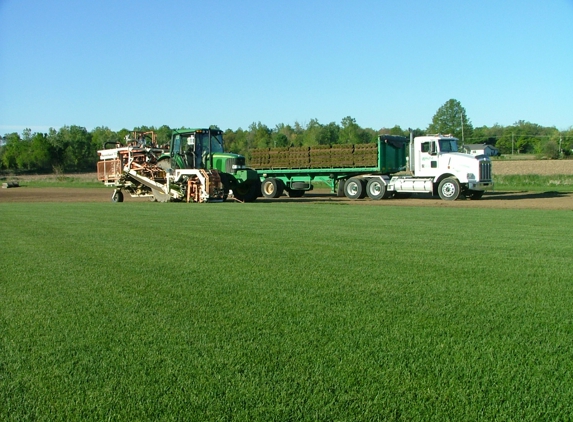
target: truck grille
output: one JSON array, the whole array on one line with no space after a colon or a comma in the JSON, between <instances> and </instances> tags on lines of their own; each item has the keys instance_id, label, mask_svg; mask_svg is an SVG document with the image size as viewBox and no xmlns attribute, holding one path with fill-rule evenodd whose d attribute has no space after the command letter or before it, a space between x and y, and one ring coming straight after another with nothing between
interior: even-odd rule
<instances>
[{"instance_id":1,"label":"truck grille","mask_svg":"<svg viewBox=\"0 0 573 422\"><path fill-rule=\"evenodd\" d=\"M491 161L487 160L482 160L481 162L480 160L479 175L479 180L482 181L491 181L492 177L491 167Z\"/></svg>"}]
</instances>

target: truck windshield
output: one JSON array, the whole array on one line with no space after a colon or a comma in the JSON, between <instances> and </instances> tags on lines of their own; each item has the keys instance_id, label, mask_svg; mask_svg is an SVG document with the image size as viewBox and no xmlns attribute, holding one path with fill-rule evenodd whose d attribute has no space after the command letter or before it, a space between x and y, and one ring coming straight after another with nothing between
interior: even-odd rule
<instances>
[{"instance_id":1,"label":"truck windshield","mask_svg":"<svg viewBox=\"0 0 573 422\"><path fill-rule=\"evenodd\" d=\"M444 153L451 152L457 152L458 150L457 144L457 140L453 139L441 139L439 140L440 152Z\"/></svg>"}]
</instances>

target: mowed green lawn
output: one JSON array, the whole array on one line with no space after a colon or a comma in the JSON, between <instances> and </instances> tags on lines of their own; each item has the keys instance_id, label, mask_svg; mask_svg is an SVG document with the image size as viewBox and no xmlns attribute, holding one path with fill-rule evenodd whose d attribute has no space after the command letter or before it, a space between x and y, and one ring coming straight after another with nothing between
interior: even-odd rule
<instances>
[{"instance_id":1,"label":"mowed green lawn","mask_svg":"<svg viewBox=\"0 0 573 422\"><path fill-rule=\"evenodd\" d=\"M122 203L0 203L0 420L113 420L276 421L469 420L570 420L573 416L573 217L572 211L460 209L291 203L171 204L130 202Z\"/></svg>"}]
</instances>

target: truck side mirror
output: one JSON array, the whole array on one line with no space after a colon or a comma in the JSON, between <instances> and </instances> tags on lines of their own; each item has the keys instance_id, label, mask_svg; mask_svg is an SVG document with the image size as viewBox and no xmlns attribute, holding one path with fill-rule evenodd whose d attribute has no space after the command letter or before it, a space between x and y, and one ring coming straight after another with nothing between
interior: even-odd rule
<instances>
[{"instance_id":1,"label":"truck side mirror","mask_svg":"<svg viewBox=\"0 0 573 422\"><path fill-rule=\"evenodd\" d=\"M436 143L434 142L430 142L430 146L429 153L431 155L435 155L437 154Z\"/></svg>"}]
</instances>

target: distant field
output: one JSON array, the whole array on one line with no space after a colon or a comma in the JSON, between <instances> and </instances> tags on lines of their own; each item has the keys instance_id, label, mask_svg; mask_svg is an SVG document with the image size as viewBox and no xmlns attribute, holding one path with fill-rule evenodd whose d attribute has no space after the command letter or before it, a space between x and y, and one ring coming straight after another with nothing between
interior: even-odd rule
<instances>
[{"instance_id":1,"label":"distant field","mask_svg":"<svg viewBox=\"0 0 573 422\"><path fill-rule=\"evenodd\" d=\"M530 159L522 160L496 160L493 161L493 171L494 175L540 175L544 176L555 175L569 175L573 176L573 160L534 160Z\"/></svg>"},{"instance_id":2,"label":"distant field","mask_svg":"<svg viewBox=\"0 0 573 422\"><path fill-rule=\"evenodd\" d=\"M311 421L431 420L570 420L573 416L573 291L571 287L572 239L571 211L350 206L342 203L169 204L130 202L120 203L0 203L0 420L183 420L206 421L235 420L307 420Z\"/></svg>"}]
</instances>

